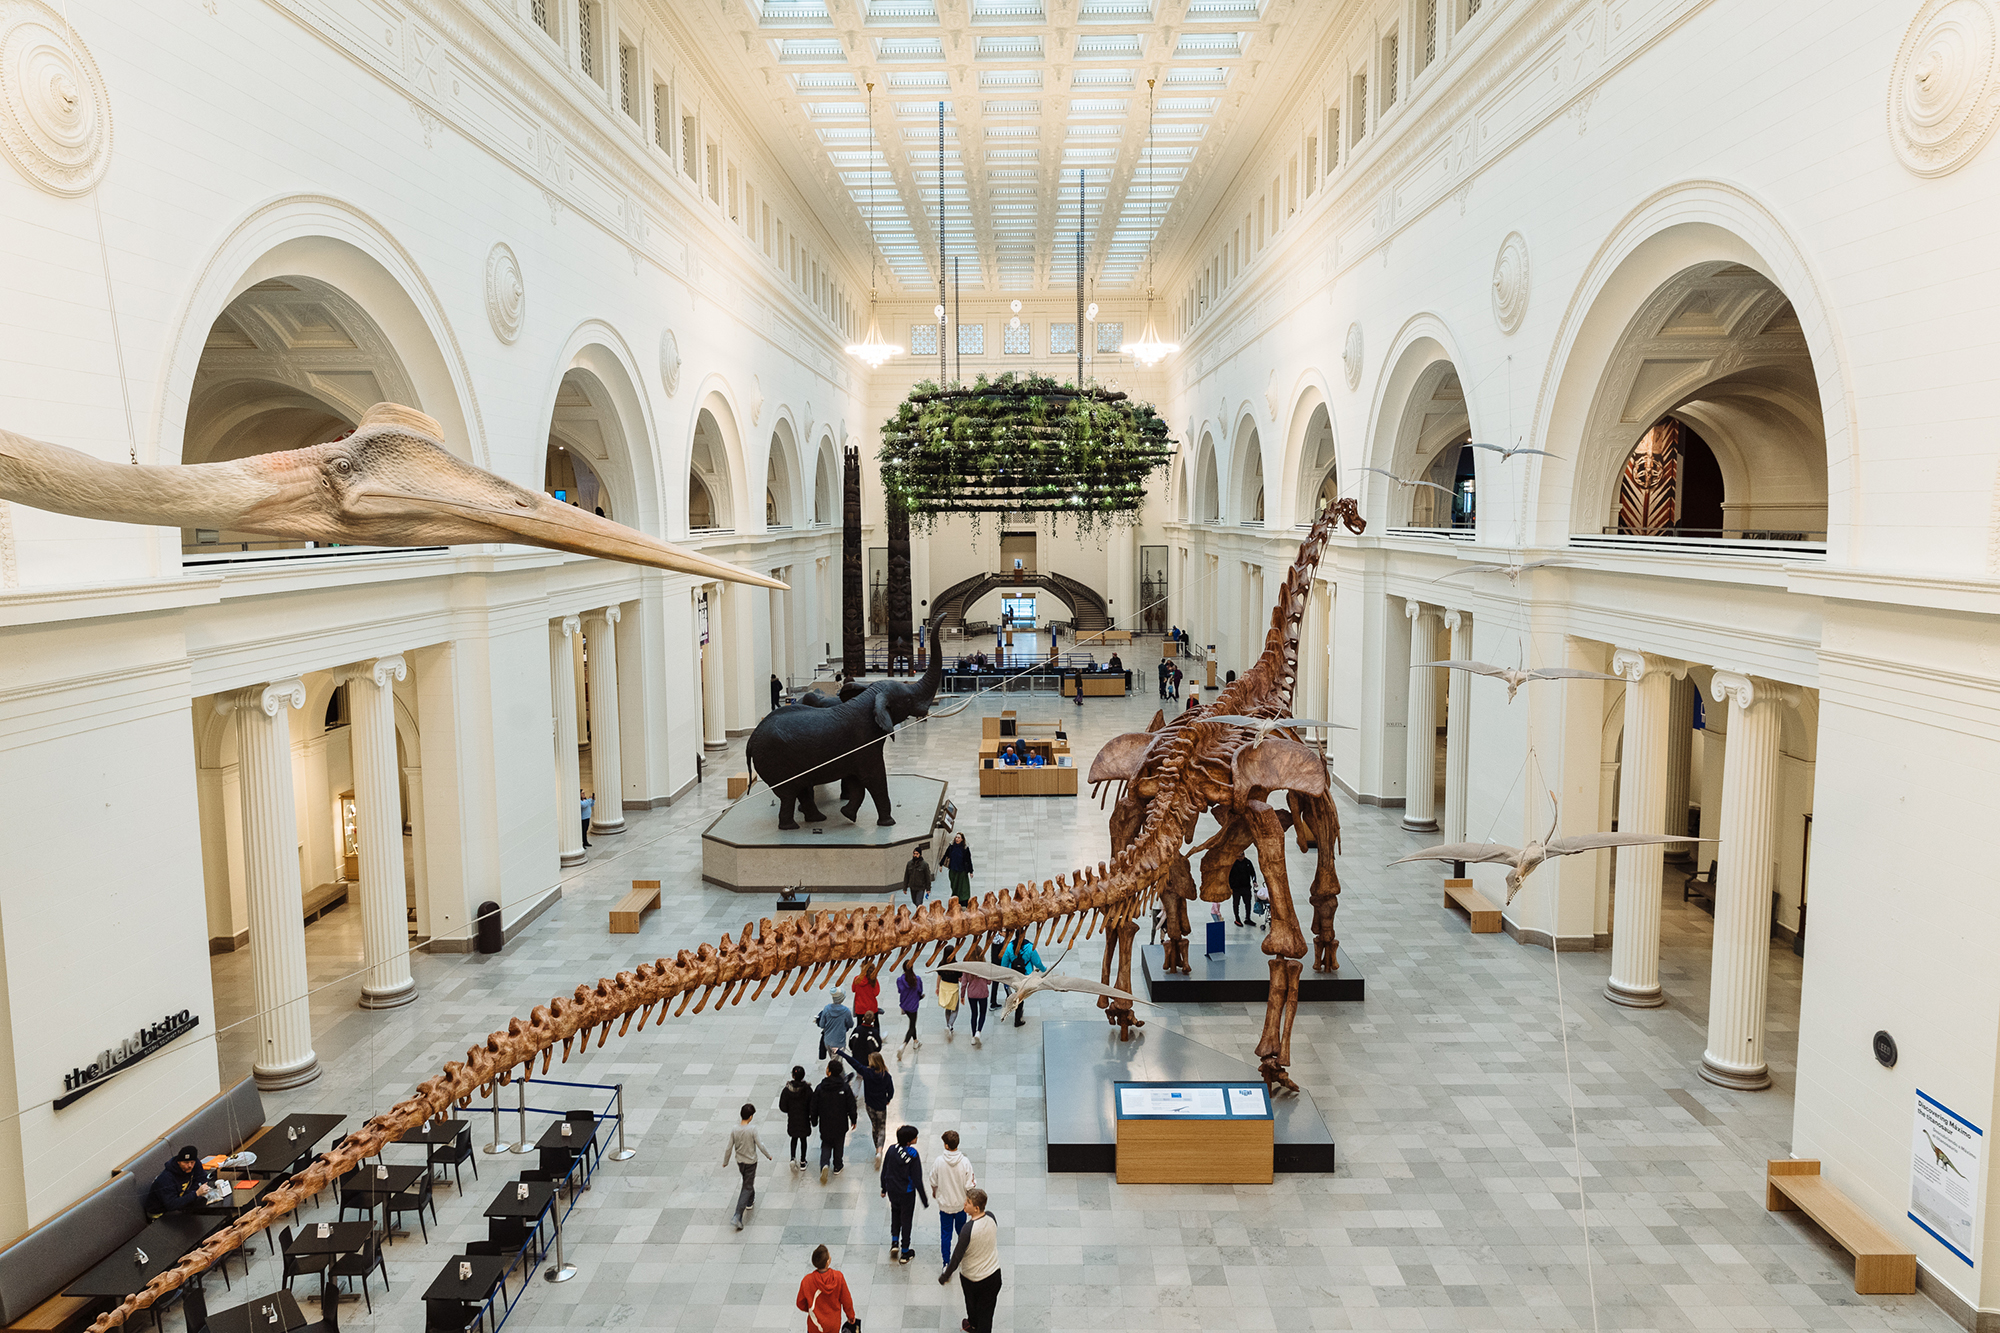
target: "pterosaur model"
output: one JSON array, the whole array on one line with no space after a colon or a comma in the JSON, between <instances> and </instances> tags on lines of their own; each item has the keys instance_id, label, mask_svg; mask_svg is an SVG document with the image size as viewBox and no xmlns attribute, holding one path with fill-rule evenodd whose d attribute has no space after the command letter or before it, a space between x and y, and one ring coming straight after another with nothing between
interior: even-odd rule
<instances>
[{"instance_id":1,"label":"pterosaur model","mask_svg":"<svg viewBox=\"0 0 2000 1333\"><path fill-rule=\"evenodd\" d=\"M650 536L505 480L457 458L441 443L443 430L433 418L394 403L370 407L355 431L339 441L223 462L163 466L111 463L81 452L0 429L0 499L82 518L152 526L217 529L291 540L398 547L483 543L519 543L777 589L786 584Z\"/></svg>"},{"instance_id":2,"label":"pterosaur model","mask_svg":"<svg viewBox=\"0 0 2000 1333\"><path fill-rule=\"evenodd\" d=\"M1507 668L1479 661L1463 660L1445 660L1416 664L1420 668L1425 667L1449 669L1498 678L1507 685L1507 701L1511 703L1520 687L1531 681L1557 679L1590 679L1614 681L1621 680L1618 676L1586 669L1561 667L1521 668Z\"/></svg>"},{"instance_id":3,"label":"pterosaur model","mask_svg":"<svg viewBox=\"0 0 2000 1333\"><path fill-rule=\"evenodd\" d=\"M1555 835L1559 812L1552 821L1549 834L1520 848L1497 843L1458 843L1430 846L1399 858L1391 864L1427 859L1445 862L1502 863L1509 865L1506 902L1511 903L1526 879L1547 860L1593 850L1623 846L1652 845L1716 840L1682 835L1606 832L1560 837Z\"/></svg>"}]
</instances>

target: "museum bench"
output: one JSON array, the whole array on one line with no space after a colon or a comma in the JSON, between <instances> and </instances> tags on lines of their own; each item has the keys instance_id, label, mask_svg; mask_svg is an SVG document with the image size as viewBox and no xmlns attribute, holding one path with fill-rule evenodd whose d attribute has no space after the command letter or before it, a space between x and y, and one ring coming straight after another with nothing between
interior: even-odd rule
<instances>
[{"instance_id":1,"label":"museum bench","mask_svg":"<svg viewBox=\"0 0 2000 1333\"><path fill-rule=\"evenodd\" d=\"M610 912L609 933L624 934L638 934L644 912L659 908L661 900L660 881L633 880L631 890Z\"/></svg>"},{"instance_id":2,"label":"museum bench","mask_svg":"<svg viewBox=\"0 0 2000 1333\"><path fill-rule=\"evenodd\" d=\"M1502 929L1502 908L1478 892L1470 879L1447 878L1443 883L1444 896L1443 905L1448 908L1459 907L1468 914L1470 933L1499 933Z\"/></svg>"},{"instance_id":3,"label":"museum bench","mask_svg":"<svg viewBox=\"0 0 2000 1333\"><path fill-rule=\"evenodd\" d=\"M1854 1291L1858 1294L1914 1294L1916 1287L1916 1256L1822 1177L1819 1159L1787 1159L1767 1161L1767 1211L1801 1210L1855 1257Z\"/></svg>"},{"instance_id":4,"label":"museum bench","mask_svg":"<svg viewBox=\"0 0 2000 1333\"><path fill-rule=\"evenodd\" d=\"M54 1333L85 1325L109 1302L100 1297L62 1295L63 1290L146 1228L144 1200L154 1172L131 1171L117 1176L0 1250L0 1327Z\"/></svg>"}]
</instances>

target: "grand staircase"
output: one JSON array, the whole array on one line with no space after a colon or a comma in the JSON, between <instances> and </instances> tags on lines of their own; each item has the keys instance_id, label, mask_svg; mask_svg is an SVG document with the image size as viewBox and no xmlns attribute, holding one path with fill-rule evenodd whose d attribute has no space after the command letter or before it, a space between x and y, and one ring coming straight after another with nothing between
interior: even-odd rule
<instances>
[{"instance_id":1,"label":"grand staircase","mask_svg":"<svg viewBox=\"0 0 2000 1333\"><path fill-rule=\"evenodd\" d=\"M944 625L963 630L965 609L989 593L1000 588L1037 588L1049 590L1069 607L1071 624L1076 633L1083 634L1111 627L1111 619L1104 601L1096 591L1077 580L1054 572L1020 573L1009 572L976 575L948 588L935 599L933 610L945 613Z\"/></svg>"}]
</instances>

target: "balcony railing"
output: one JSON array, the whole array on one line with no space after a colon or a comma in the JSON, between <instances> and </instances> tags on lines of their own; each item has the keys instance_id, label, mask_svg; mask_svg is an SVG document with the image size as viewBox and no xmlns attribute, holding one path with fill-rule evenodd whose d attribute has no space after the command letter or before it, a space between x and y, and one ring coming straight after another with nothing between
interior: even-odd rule
<instances>
[{"instance_id":1,"label":"balcony railing","mask_svg":"<svg viewBox=\"0 0 2000 1333\"><path fill-rule=\"evenodd\" d=\"M319 545L273 540L183 545L183 568L192 568L307 560L351 560L369 557L444 553L448 546L395 547L360 545Z\"/></svg>"},{"instance_id":2,"label":"balcony railing","mask_svg":"<svg viewBox=\"0 0 2000 1333\"><path fill-rule=\"evenodd\" d=\"M1470 543L1476 539L1476 532L1473 526L1469 525L1445 527L1391 527L1386 529L1386 535L1390 537L1435 541Z\"/></svg>"},{"instance_id":3,"label":"balcony railing","mask_svg":"<svg viewBox=\"0 0 2000 1333\"><path fill-rule=\"evenodd\" d=\"M1642 552L1650 554L1720 556L1728 558L1782 561L1795 560L1823 560L1827 551L1827 532L1796 529L1682 529L1658 535L1638 535L1619 532L1616 528L1606 528L1598 534L1571 534L1569 547L1614 552Z\"/></svg>"}]
</instances>

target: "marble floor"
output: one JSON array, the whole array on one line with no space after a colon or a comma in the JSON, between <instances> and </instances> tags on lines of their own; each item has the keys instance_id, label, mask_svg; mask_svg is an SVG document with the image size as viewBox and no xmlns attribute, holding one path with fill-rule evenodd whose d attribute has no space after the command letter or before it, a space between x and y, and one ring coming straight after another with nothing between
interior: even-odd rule
<instances>
[{"instance_id":1,"label":"marble floor","mask_svg":"<svg viewBox=\"0 0 2000 1333\"><path fill-rule=\"evenodd\" d=\"M1386 864L1421 842L1390 813L1344 802L1342 944L1369 980L1366 1004L1308 1005L1297 1021L1293 1073L1312 1093L1339 1143L1334 1175L1283 1177L1269 1187L1120 1186L1105 1176L1050 1175L1042 1168L1041 1018L1090 1016L1082 998L1038 1000L1025 1028L991 1028L983 1049L945 1039L935 1006L922 1015L923 1049L898 1066L894 1120L919 1125L926 1155L956 1127L1002 1226L1005 1281L997 1327L1012 1330L1955 1329L1927 1299L1855 1296L1849 1259L1796 1215L1763 1211L1762 1161L1788 1152L1801 961L1781 946L1771 953L1770 1091L1731 1093L1701 1082L1710 920L1669 900L1661 965L1670 1005L1655 1011L1622 1010L1602 998L1609 952L1562 954L1559 1010L1555 955L1500 935L1474 936L1439 904L1436 868ZM849 1169L829 1185L784 1167L785 1131L772 1106L792 1064L813 1062L815 995L673 1020L571 1060L564 1077L625 1084L633 1160L606 1164L567 1229L575 1281L535 1284L510 1321L521 1328L799 1329L794 1297L814 1244L831 1245L869 1331L958 1329L958 1290L937 1285L935 1214L918 1213L918 1262L891 1265L864 1130L850 1138ZM388 1013L359 1010L357 913L343 908L308 929L320 1081L267 1099L269 1109L365 1113L386 1106L506 1018L613 970L736 930L770 906L699 881L699 831L725 804L718 780L672 808L638 814L563 879L565 897L502 954L418 956L419 1001ZM1087 798L978 799L972 775L980 716L997 698L899 735L889 766L950 779L984 890L1104 858L1106 814ZM387 1252L392 1292L340 1311L347 1329L420 1330L423 1290L464 1240L484 1237L480 1210L520 1158L479 1157L483 1178L464 1201L445 1188L429 1243L400 1239ZM1079 753L1146 722L1157 705L1149 690L1126 701L1009 697L1025 717L1064 713ZM737 1173L722 1166L727 1132L747 1098L772 1151L747 1230L729 1225ZM1148 1015L1225 1053L1249 1053L1262 1006L1216 1003ZM632 878L661 878L664 902L636 938L606 934L606 912ZM213 959L221 1026L248 1014L248 953ZM1585 1251L1565 1068L1564 1039L1574 1080L1589 1228ZM226 1081L246 1073L253 1050L244 1024L219 1046ZM712 776L740 769L740 739L707 766ZM269 1254L253 1260L253 1289L278 1284ZM1126 657L1150 686L1154 657L1142 648Z\"/></svg>"}]
</instances>

